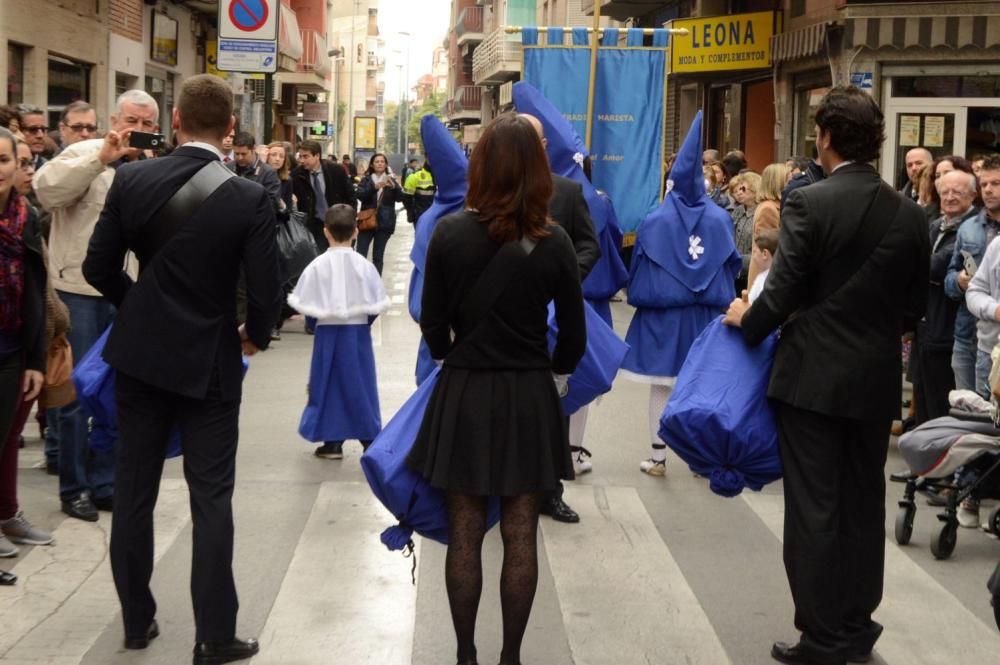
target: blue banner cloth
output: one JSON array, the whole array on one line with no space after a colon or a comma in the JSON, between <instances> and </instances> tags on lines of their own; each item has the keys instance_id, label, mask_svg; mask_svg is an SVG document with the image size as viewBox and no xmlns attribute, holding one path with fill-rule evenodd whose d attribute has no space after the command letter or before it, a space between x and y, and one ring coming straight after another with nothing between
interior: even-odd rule
<instances>
[{"instance_id":1,"label":"blue banner cloth","mask_svg":"<svg viewBox=\"0 0 1000 665\"><path fill-rule=\"evenodd\" d=\"M569 380L569 393L561 399L564 414L571 415L600 396L610 391L617 373L628 350L628 345L619 338L614 331L596 311L586 302L585 305L587 343L585 353ZM555 319L554 305L549 303L549 328L548 339L550 352L554 349L558 330Z\"/></svg>"},{"instance_id":2,"label":"blue banner cloth","mask_svg":"<svg viewBox=\"0 0 1000 665\"><path fill-rule=\"evenodd\" d=\"M118 437L117 424L117 404L115 394L115 370L101 357L113 326L109 326L73 369L72 378L80 406L92 420L89 444L92 449L103 452L109 452L113 450ZM172 429L168 442L165 458L177 457L182 454L180 429L176 424ZM244 356L242 360L244 378L249 366L248 359Z\"/></svg>"},{"instance_id":3,"label":"blue banner cloth","mask_svg":"<svg viewBox=\"0 0 1000 665\"><path fill-rule=\"evenodd\" d=\"M522 46L534 46L538 44L538 40L539 32L537 27L522 27Z\"/></svg>"},{"instance_id":4,"label":"blue banner cloth","mask_svg":"<svg viewBox=\"0 0 1000 665\"><path fill-rule=\"evenodd\" d=\"M601 46L614 47L618 46L619 36L619 30L616 28L605 28L600 42Z\"/></svg>"},{"instance_id":5,"label":"blue banner cloth","mask_svg":"<svg viewBox=\"0 0 1000 665\"><path fill-rule=\"evenodd\" d=\"M574 27L572 30L572 40L574 46L589 46L589 35L587 27Z\"/></svg>"},{"instance_id":6,"label":"blue banner cloth","mask_svg":"<svg viewBox=\"0 0 1000 665\"><path fill-rule=\"evenodd\" d=\"M382 532L381 540L391 550L402 550L410 541L414 532L443 544L448 542L448 520L444 492L428 484L422 476L408 467L405 460L413 446L438 377L439 369L435 368L431 374L391 419L361 458L361 467L374 494L399 522ZM486 527L491 529L500 519L499 498L490 499Z\"/></svg>"},{"instance_id":7,"label":"blue banner cloth","mask_svg":"<svg viewBox=\"0 0 1000 665\"><path fill-rule=\"evenodd\" d=\"M567 47L523 48L524 66L523 79L537 89L562 115L572 126L577 135L586 136L586 125L590 68L590 51L586 49ZM554 167L553 172L560 173Z\"/></svg>"},{"instance_id":8,"label":"blue banner cloth","mask_svg":"<svg viewBox=\"0 0 1000 665\"><path fill-rule=\"evenodd\" d=\"M644 39L644 30L641 28L628 28L626 35L626 47L642 47Z\"/></svg>"},{"instance_id":9,"label":"blue banner cloth","mask_svg":"<svg viewBox=\"0 0 1000 665\"><path fill-rule=\"evenodd\" d=\"M660 200L663 147L665 64L666 54L665 50L608 48L600 50L595 94L591 149L594 185L608 194L614 202L618 219L625 232L634 231Z\"/></svg>"},{"instance_id":10,"label":"blue banner cloth","mask_svg":"<svg viewBox=\"0 0 1000 665\"><path fill-rule=\"evenodd\" d=\"M547 46L563 46L564 36L564 30L562 27L550 26L547 29Z\"/></svg>"},{"instance_id":11,"label":"blue banner cloth","mask_svg":"<svg viewBox=\"0 0 1000 665\"><path fill-rule=\"evenodd\" d=\"M767 398L767 391L777 339L773 334L755 348L747 346L738 330L723 324L721 316L709 324L693 345L678 377L676 386L661 417L659 436L695 473L709 478L711 491L726 497L737 496L745 487L757 491L782 476L777 430L772 410Z\"/></svg>"}]
</instances>

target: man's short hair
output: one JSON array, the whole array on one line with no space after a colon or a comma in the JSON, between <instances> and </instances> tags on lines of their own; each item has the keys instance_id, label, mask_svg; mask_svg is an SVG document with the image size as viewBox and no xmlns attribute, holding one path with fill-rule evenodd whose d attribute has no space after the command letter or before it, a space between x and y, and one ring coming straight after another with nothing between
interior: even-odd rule
<instances>
[{"instance_id":1,"label":"man's short hair","mask_svg":"<svg viewBox=\"0 0 1000 665\"><path fill-rule=\"evenodd\" d=\"M96 110L93 106L85 101L79 100L73 102L64 108L60 117L60 123L61 121L64 125L70 113L82 113Z\"/></svg>"},{"instance_id":2,"label":"man's short hair","mask_svg":"<svg viewBox=\"0 0 1000 665\"><path fill-rule=\"evenodd\" d=\"M342 156L342 160L346 160L350 161L350 157L347 153Z\"/></svg>"},{"instance_id":3,"label":"man's short hair","mask_svg":"<svg viewBox=\"0 0 1000 665\"><path fill-rule=\"evenodd\" d=\"M144 107L152 107L154 111L154 117L159 119L159 109L157 101L149 94L145 91L140 89L132 89L121 94L116 101L116 114L121 115L124 104L128 103Z\"/></svg>"},{"instance_id":4,"label":"man's short hair","mask_svg":"<svg viewBox=\"0 0 1000 665\"><path fill-rule=\"evenodd\" d=\"M227 134L233 116L233 94L231 88L221 79L211 74L202 74L188 78L183 82L177 103L181 127L184 133L192 136L221 139Z\"/></svg>"},{"instance_id":5,"label":"man's short hair","mask_svg":"<svg viewBox=\"0 0 1000 665\"><path fill-rule=\"evenodd\" d=\"M777 252L779 239L779 230L767 228L759 231L754 237L754 243L760 251L769 251L772 256Z\"/></svg>"},{"instance_id":6,"label":"man's short hair","mask_svg":"<svg viewBox=\"0 0 1000 665\"><path fill-rule=\"evenodd\" d=\"M315 141L308 140L300 142L299 146L299 150L307 152L313 155L321 155L322 151L320 144Z\"/></svg>"},{"instance_id":7,"label":"man's short hair","mask_svg":"<svg viewBox=\"0 0 1000 665\"><path fill-rule=\"evenodd\" d=\"M331 236L338 242L345 242L351 239L357 227L356 214L354 207L344 204L336 204L328 209L325 217L324 224L325 228L329 231Z\"/></svg>"},{"instance_id":8,"label":"man's short hair","mask_svg":"<svg viewBox=\"0 0 1000 665\"><path fill-rule=\"evenodd\" d=\"M863 163L874 161L878 156L885 138L883 113L871 95L854 86L835 86L823 97L816 112L815 121L821 132L829 135L832 149L842 160Z\"/></svg>"},{"instance_id":9,"label":"man's short hair","mask_svg":"<svg viewBox=\"0 0 1000 665\"><path fill-rule=\"evenodd\" d=\"M233 143L234 147L243 147L251 149L255 148L255 139L249 132L240 132L235 135Z\"/></svg>"},{"instance_id":10,"label":"man's short hair","mask_svg":"<svg viewBox=\"0 0 1000 665\"><path fill-rule=\"evenodd\" d=\"M988 171L1000 170L1000 153L992 153L982 156L983 163L980 169L984 171L990 170Z\"/></svg>"},{"instance_id":11,"label":"man's short hair","mask_svg":"<svg viewBox=\"0 0 1000 665\"><path fill-rule=\"evenodd\" d=\"M748 164L742 151L731 151L725 155L721 161L724 170L729 178L731 178L746 169Z\"/></svg>"},{"instance_id":12,"label":"man's short hair","mask_svg":"<svg viewBox=\"0 0 1000 665\"><path fill-rule=\"evenodd\" d=\"M37 106L25 103L17 104L17 110L22 117L29 115L41 115L45 116L47 113Z\"/></svg>"}]
</instances>

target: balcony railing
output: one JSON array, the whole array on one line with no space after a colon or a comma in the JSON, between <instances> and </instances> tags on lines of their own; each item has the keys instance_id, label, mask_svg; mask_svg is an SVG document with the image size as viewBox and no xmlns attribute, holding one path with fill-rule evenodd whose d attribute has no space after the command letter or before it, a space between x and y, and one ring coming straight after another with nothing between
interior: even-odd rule
<instances>
[{"instance_id":1,"label":"balcony railing","mask_svg":"<svg viewBox=\"0 0 1000 665\"><path fill-rule=\"evenodd\" d=\"M476 85L501 83L514 77L521 72L521 50L520 35L507 35L500 29L490 33L476 49L473 54L473 79Z\"/></svg>"},{"instance_id":2,"label":"balcony railing","mask_svg":"<svg viewBox=\"0 0 1000 665\"><path fill-rule=\"evenodd\" d=\"M456 21L455 28L455 32L458 44L461 45L467 42L478 42L482 40L483 34L483 6L476 6L474 7L466 7L459 15Z\"/></svg>"},{"instance_id":3,"label":"balcony railing","mask_svg":"<svg viewBox=\"0 0 1000 665\"><path fill-rule=\"evenodd\" d=\"M369 54L367 58L367 69L372 70L384 71L385 65L385 57L379 57L375 55Z\"/></svg>"},{"instance_id":4,"label":"balcony railing","mask_svg":"<svg viewBox=\"0 0 1000 665\"><path fill-rule=\"evenodd\" d=\"M328 49L325 35L315 30L309 29L300 29L303 47L303 55L299 60L297 69L301 72L311 72L322 78L326 78L331 73L331 62L327 53Z\"/></svg>"},{"instance_id":5,"label":"balcony railing","mask_svg":"<svg viewBox=\"0 0 1000 665\"><path fill-rule=\"evenodd\" d=\"M481 117L482 86L461 86L456 89L454 97L446 102L445 113L449 120L466 119L477 119Z\"/></svg>"}]
</instances>

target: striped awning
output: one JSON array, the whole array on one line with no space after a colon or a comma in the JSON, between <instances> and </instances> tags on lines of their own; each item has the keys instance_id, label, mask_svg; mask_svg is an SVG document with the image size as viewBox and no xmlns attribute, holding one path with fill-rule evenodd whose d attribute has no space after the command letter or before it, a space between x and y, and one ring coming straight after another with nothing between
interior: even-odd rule
<instances>
[{"instance_id":1,"label":"striped awning","mask_svg":"<svg viewBox=\"0 0 1000 665\"><path fill-rule=\"evenodd\" d=\"M824 48L826 29L832 23L819 23L804 28L775 35L771 38L772 59L775 63L814 56L822 53Z\"/></svg>"},{"instance_id":2,"label":"striped awning","mask_svg":"<svg viewBox=\"0 0 1000 665\"><path fill-rule=\"evenodd\" d=\"M873 49L885 47L905 48L910 47L921 47L925 48L944 47L960 48L970 46L985 48L1000 45L1000 15L974 16L949 16L849 17L846 22L844 47L848 48L861 46Z\"/></svg>"}]
</instances>

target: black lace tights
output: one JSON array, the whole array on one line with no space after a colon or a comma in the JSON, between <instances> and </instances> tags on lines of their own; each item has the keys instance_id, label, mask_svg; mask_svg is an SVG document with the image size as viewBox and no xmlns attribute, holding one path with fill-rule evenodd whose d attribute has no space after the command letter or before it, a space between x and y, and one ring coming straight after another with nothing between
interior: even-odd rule
<instances>
[{"instance_id":1,"label":"black lace tights","mask_svg":"<svg viewBox=\"0 0 1000 665\"><path fill-rule=\"evenodd\" d=\"M537 531L541 494L525 494L502 499L501 533L504 549L500 586L501 605L503 620L503 642L500 665L519 665L520 648L533 602L538 576L537 551ZM446 559L446 585L458 646L457 654L459 663L474 663L476 658L475 626L482 587L482 566L481 551L486 529L486 498L458 493L447 493L449 519L449 542Z\"/></svg>"}]
</instances>

